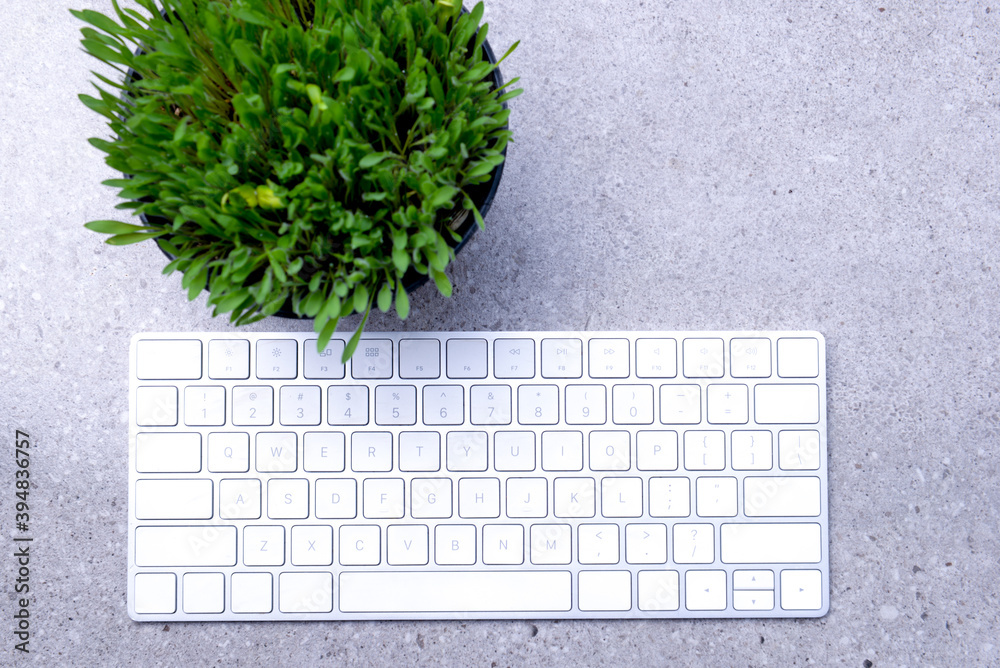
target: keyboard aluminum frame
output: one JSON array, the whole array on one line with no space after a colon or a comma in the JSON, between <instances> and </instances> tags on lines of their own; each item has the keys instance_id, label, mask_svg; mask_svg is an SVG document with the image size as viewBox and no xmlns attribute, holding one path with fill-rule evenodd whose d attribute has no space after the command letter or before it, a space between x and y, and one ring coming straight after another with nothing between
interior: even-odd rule
<instances>
[{"instance_id":1,"label":"keyboard aluminum frame","mask_svg":"<svg viewBox=\"0 0 1000 668\"><path fill-rule=\"evenodd\" d=\"M393 377L365 381L352 378L349 361L342 381L303 378L303 342L317 337L313 332L156 332L136 334L131 340L129 393L128 614L135 621L273 621L448 619L579 619L812 618L826 616L830 605L826 346L824 337L816 331L680 331L584 332L365 332L359 350L365 339L390 339L393 343ZM745 518L742 513L742 479L754 475L768 475L767 471L734 471L731 467L731 431L742 429L770 430L773 435L773 475L778 475L777 435L783 426L753 424L753 382L783 382L777 376L777 338L811 337L819 341L819 376L807 381L819 385L819 423L807 427L820 433L819 470L805 472L820 479L820 515L790 520L821 525L821 560L814 564L727 564L720 562L720 525L733 522L781 522L783 518ZM278 573L294 571L443 571L528 570L572 572L573 609L568 612L418 612L341 613L338 609L339 585L335 578L332 613L282 613L278 611ZM202 443L202 472L194 475L213 480L214 519L204 523L234 525L238 531L236 567L136 567L134 531L141 525L192 525L192 520L136 520L133 493L138 478L177 478L177 474L137 474L136 469L136 435L149 431L199 432ZM460 519L457 513L458 485L453 483L453 516L450 520L376 519L320 520L313 518L316 478L351 477L402 477L408 505L411 479L426 477L500 477L502 498L506 477L546 477L549 517L537 519L491 519ZM207 434L214 431L244 431L250 435L251 453L257 431L292 431L297 434L299 470L279 477L309 479L310 517L304 520L269 520L264 509L260 520L219 520L218 481L242 474L207 472ZM392 524L429 524L438 523L477 525L477 566L435 566L432 555L427 566L415 568L387 566L385 529ZM541 471L540 433L550 430L584 431L584 453L588 453L586 431L603 428L630 432L632 469L620 472L590 471L585 463L580 472ZM615 475L644 478L642 518L557 518L552 515L552 481L559 477L593 477L596 483L595 506L600 506L600 478ZM202 379L187 381L141 381L136 378L136 346L139 339L199 339L202 343ZM590 612L577 609L580 570L631 571L632 610L621 612ZM290 563L290 530L293 525L326 523L334 526L334 564L327 567L293 567ZM741 512L735 517L699 517L694 514L694 479L702 475L737 477ZM573 528L573 561L569 566L533 565L528 554L530 525L538 523L570 524ZM206 384L226 387L226 425L222 427L184 427L183 388L189 384ZM182 577L185 572L224 572L226 612L217 614L182 613ZM493 470L493 432L504 429L536 432L536 470L528 472L497 472ZM726 432L726 467L720 471L684 471L682 432L689 429L716 429ZM302 435L309 431L342 431L345 435L345 471L341 473L313 473L302 471ZM350 433L355 430L393 433L393 471L382 473L352 473L350 469ZM338 566L339 535L336 528L341 523L381 526L381 563L377 566ZM232 387L253 384L274 386L274 419L271 427L234 427L231 423ZM482 526L489 524L522 524L525 529L523 566L482 566ZM734 383L749 384L749 423L742 425L708 425L706 409L707 384ZM447 472L445 431L486 431L489 435L489 466L486 472ZM136 388L141 385L169 385L178 387L178 427L136 427ZM701 387L702 423L695 425L672 425L659 423L658 385L671 383L696 384ZM285 526L285 565L274 567L242 567L243 527L255 525ZM331 426L327 423L326 387L338 384L369 386L369 423L362 427ZM650 425L615 425L611 423L611 386L617 384L648 384L654 386L654 420ZM441 469L437 472L400 472L397 468L400 431L441 431ZM637 522L668 525L668 564L630 564L625 562L625 525ZM555 425L517 425L516 384L558 385L561 422ZM134 607L134 576L139 573L175 573L177 580L177 611L173 614L137 614ZM512 385L512 425L502 426L471 425L468 395L473 385L498 384ZM443 384L464 386L464 424L435 427L420 425L423 386ZM374 425L375 386L388 384L413 385L417 388L417 424L413 426ZM321 421L319 426L286 426L279 424L278 387L291 384L321 386ZM671 526L677 523L714 524L716 559L712 564L674 564ZM619 523L620 563L598 566L577 564L579 524ZM648 478L660 476L690 477L691 513L686 519L649 516ZM608 385L605 425L569 425L564 423L565 386L584 383ZM640 430L678 431L678 468L673 471L637 471L634 435ZM230 574L241 572L271 572L273 611L267 614L231 613ZM260 380L255 377L257 339L295 339L298 343L298 378L285 380ZM780 571L785 568L819 570L822 574L822 604L819 610L781 610ZM642 611L637 606L637 572L651 570L677 570L679 579L679 609L672 611ZM541 378L541 340L545 338L579 338L584 342L582 378ZM727 575L727 609L718 611L685 609L685 573L689 570L725 570ZM445 342L450 338L486 339L488 343L487 378L455 379L446 377ZM522 338L535 340L535 376L530 379L498 379L492 374L495 339ZM588 339L593 338L629 338L629 376L625 378L587 378ZM246 340L250 342L250 378L243 380L208 379L208 342L212 340ZM747 611L733 609L733 570L774 570L774 609ZM399 378L399 340L422 338L441 340L440 378L434 379ZM636 376L635 341L641 338L674 338L677 342L677 375L672 378L645 378ZM683 376L683 338L724 338L724 375L720 378L690 378ZM771 374L769 378L732 378L729 340L733 338L768 338L771 346ZM428 546L433 555L434 535L431 527ZM255 477L252 453L250 471L242 476ZM358 506L363 496L358 482ZM348 337L338 333L334 337L346 341Z\"/></svg>"}]
</instances>

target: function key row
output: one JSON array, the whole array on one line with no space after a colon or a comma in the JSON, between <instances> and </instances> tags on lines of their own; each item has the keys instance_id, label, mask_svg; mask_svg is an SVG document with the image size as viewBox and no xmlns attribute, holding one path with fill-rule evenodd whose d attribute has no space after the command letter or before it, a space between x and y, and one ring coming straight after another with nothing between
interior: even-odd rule
<instances>
[{"instance_id":1,"label":"function key row","mask_svg":"<svg viewBox=\"0 0 1000 668\"><path fill-rule=\"evenodd\" d=\"M815 378L819 376L819 341L810 337L777 338L774 354L777 364L772 363L772 341L766 338L732 338L727 346L723 338L687 338L680 341L670 338L638 338L633 346L626 338L541 338L536 369L536 340L527 338L497 338L492 345L492 376L499 379L570 378L591 378L665 378L723 378L728 361L730 375L735 378L770 378L775 370L781 378ZM351 378L359 380L400 378L405 379L484 379L490 375L490 342L480 338L402 338L396 344L390 339L362 339L349 364ZM137 377L142 380L194 380L202 378L202 342L198 340L148 340L137 342ZM299 377L299 342L294 339L258 339L255 345L254 377L262 379L294 379ZM207 377L219 380L243 380L251 377L251 341L240 339L217 339L208 341ZM303 378L337 380L347 377L347 366L341 362L345 341L333 339L323 351L318 351L315 338L303 343L301 371Z\"/></svg>"}]
</instances>

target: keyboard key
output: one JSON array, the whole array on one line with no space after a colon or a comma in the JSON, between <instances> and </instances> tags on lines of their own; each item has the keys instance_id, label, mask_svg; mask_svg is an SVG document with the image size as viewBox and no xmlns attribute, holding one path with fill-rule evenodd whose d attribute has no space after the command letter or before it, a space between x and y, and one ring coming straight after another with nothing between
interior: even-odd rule
<instances>
[{"instance_id":1,"label":"keyboard key","mask_svg":"<svg viewBox=\"0 0 1000 668\"><path fill-rule=\"evenodd\" d=\"M587 518L594 517L596 511L595 488L595 481L591 478L556 478L553 483L553 493L554 515L561 518Z\"/></svg>"},{"instance_id":2,"label":"keyboard key","mask_svg":"<svg viewBox=\"0 0 1000 668\"><path fill-rule=\"evenodd\" d=\"M307 432L303 439L303 467L306 472L341 472L345 470L345 435L340 432Z\"/></svg>"},{"instance_id":3,"label":"keyboard key","mask_svg":"<svg viewBox=\"0 0 1000 668\"><path fill-rule=\"evenodd\" d=\"M184 398L184 423L189 426L221 426L225 424L226 403L225 398L225 388L216 386L189 386L185 389Z\"/></svg>"},{"instance_id":4,"label":"keyboard key","mask_svg":"<svg viewBox=\"0 0 1000 668\"><path fill-rule=\"evenodd\" d=\"M209 479L145 479L136 481L134 498L135 504L135 516L139 519L211 519L213 515L213 482Z\"/></svg>"},{"instance_id":5,"label":"keyboard key","mask_svg":"<svg viewBox=\"0 0 1000 668\"><path fill-rule=\"evenodd\" d=\"M416 387L407 385L381 385L376 388L375 395L375 422L379 425L416 425Z\"/></svg>"},{"instance_id":6,"label":"keyboard key","mask_svg":"<svg viewBox=\"0 0 1000 668\"><path fill-rule=\"evenodd\" d=\"M766 611L774 609L774 590L738 590L733 592L733 606L735 610L750 611Z\"/></svg>"},{"instance_id":7,"label":"keyboard key","mask_svg":"<svg viewBox=\"0 0 1000 668\"><path fill-rule=\"evenodd\" d=\"M630 373L629 356L629 350L630 344L628 339L604 339L594 338L589 341L589 375L593 378L628 378Z\"/></svg>"},{"instance_id":8,"label":"keyboard key","mask_svg":"<svg viewBox=\"0 0 1000 668\"><path fill-rule=\"evenodd\" d=\"M768 470L772 468L772 433L768 431L733 431L731 437L732 451L731 455L732 469L737 470Z\"/></svg>"},{"instance_id":9,"label":"keyboard key","mask_svg":"<svg viewBox=\"0 0 1000 668\"><path fill-rule=\"evenodd\" d=\"M617 524L580 524L578 531L578 561L582 564L615 564L619 562L619 528Z\"/></svg>"},{"instance_id":10,"label":"keyboard key","mask_svg":"<svg viewBox=\"0 0 1000 668\"><path fill-rule=\"evenodd\" d=\"M511 387L504 385L479 385L471 387L470 398L470 420L473 425L511 425L512 414L511 407Z\"/></svg>"},{"instance_id":11,"label":"keyboard key","mask_svg":"<svg viewBox=\"0 0 1000 668\"><path fill-rule=\"evenodd\" d=\"M304 479L295 479L273 478L267 482L267 516L271 519L305 519L309 513L309 503L308 480Z\"/></svg>"},{"instance_id":12,"label":"keyboard key","mask_svg":"<svg viewBox=\"0 0 1000 668\"><path fill-rule=\"evenodd\" d=\"M677 571L651 570L653 571L640 571L637 578L638 584L638 609L646 611L671 611L679 609L679 577Z\"/></svg>"},{"instance_id":13,"label":"keyboard key","mask_svg":"<svg viewBox=\"0 0 1000 668\"><path fill-rule=\"evenodd\" d=\"M315 486L316 499L315 506L315 517L319 519L353 519L357 517L357 481L353 479L317 479Z\"/></svg>"},{"instance_id":14,"label":"keyboard key","mask_svg":"<svg viewBox=\"0 0 1000 668\"><path fill-rule=\"evenodd\" d=\"M626 471L630 469L630 436L628 431L592 431L589 437L589 457L590 469L594 471Z\"/></svg>"},{"instance_id":15,"label":"keyboard key","mask_svg":"<svg viewBox=\"0 0 1000 668\"><path fill-rule=\"evenodd\" d=\"M496 339L494 343L494 377L502 379L532 378L535 374L534 341L530 339Z\"/></svg>"},{"instance_id":16,"label":"keyboard key","mask_svg":"<svg viewBox=\"0 0 1000 668\"><path fill-rule=\"evenodd\" d=\"M771 374L771 342L765 338L733 338L730 345L730 353L731 375L735 378L768 378Z\"/></svg>"},{"instance_id":17,"label":"keyboard key","mask_svg":"<svg viewBox=\"0 0 1000 668\"><path fill-rule=\"evenodd\" d=\"M312 426L319 425L321 420L320 414L321 390L319 386L282 386L279 395L279 421L281 425L306 426Z\"/></svg>"},{"instance_id":18,"label":"keyboard key","mask_svg":"<svg viewBox=\"0 0 1000 668\"><path fill-rule=\"evenodd\" d=\"M511 525L490 524L483 527L483 563L491 565L520 565L524 563L524 528L521 524Z\"/></svg>"},{"instance_id":19,"label":"keyboard key","mask_svg":"<svg viewBox=\"0 0 1000 668\"><path fill-rule=\"evenodd\" d=\"M697 385L660 385L660 422L664 424L698 424L701 420L701 388Z\"/></svg>"},{"instance_id":20,"label":"keyboard key","mask_svg":"<svg viewBox=\"0 0 1000 668\"><path fill-rule=\"evenodd\" d=\"M649 514L653 517L686 517L690 515L690 480L685 477L651 477L649 481Z\"/></svg>"},{"instance_id":21,"label":"keyboard key","mask_svg":"<svg viewBox=\"0 0 1000 668\"><path fill-rule=\"evenodd\" d=\"M350 525L340 527L340 539L339 560L341 565L349 566L358 565L379 565L381 558L380 526L366 526Z\"/></svg>"},{"instance_id":22,"label":"keyboard key","mask_svg":"<svg viewBox=\"0 0 1000 668\"><path fill-rule=\"evenodd\" d=\"M748 387L744 385L712 384L707 387L707 419L710 424L746 424L749 418L748 397Z\"/></svg>"},{"instance_id":23,"label":"keyboard key","mask_svg":"<svg viewBox=\"0 0 1000 668\"><path fill-rule=\"evenodd\" d=\"M297 566L328 566L332 564L333 556L333 531L329 525L298 525L291 528L291 564Z\"/></svg>"},{"instance_id":24,"label":"keyboard key","mask_svg":"<svg viewBox=\"0 0 1000 668\"><path fill-rule=\"evenodd\" d=\"M440 448L440 434L436 432L401 432L399 438L399 470L407 472L424 472L439 471L441 463Z\"/></svg>"},{"instance_id":25,"label":"keyboard key","mask_svg":"<svg viewBox=\"0 0 1000 668\"><path fill-rule=\"evenodd\" d=\"M331 385L328 389L328 412L327 421L330 425L345 426L359 426L368 424L369 419L368 388L364 386L337 386Z\"/></svg>"},{"instance_id":26,"label":"keyboard key","mask_svg":"<svg viewBox=\"0 0 1000 668\"><path fill-rule=\"evenodd\" d=\"M236 528L232 526L215 526L140 526L135 529L135 558L137 566L168 567L234 566L236 562Z\"/></svg>"},{"instance_id":27,"label":"keyboard key","mask_svg":"<svg viewBox=\"0 0 1000 668\"><path fill-rule=\"evenodd\" d=\"M410 513L413 518L421 519L430 518L450 518L453 514L452 491L452 480L448 478L414 478L411 482L411 498Z\"/></svg>"},{"instance_id":28,"label":"keyboard key","mask_svg":"<svg viewBox=\"0 0 1000 668\"><path fill-rule=\"evenodd\" d=\"M210 341L208 345L208 376L212 379L230 379L245 380L249 378L250 368L250 346L249 341L242 339L235 340L227 339L216 339Z\"/></svg>"},{"instance_id":29,"label":"keyboard key","mask_svg":"<svg viewBox=\"0 0 1000 668\"><path fill-rule=\"evenodd\" d=\"M731 517L737 515L737 479L732 477L698 477L696 484L696 506L697 514L702 517Z\"/></svg>"},{"instance_id":30,"label":"keyboard key","mask_svg":"<svg viewBox=\"0 0 1000 668\"><path fill-rule=\"evenodd\" d=\"M269 526L252 525L244 527L244 536L243 559L245 566L279 566L284 565L285 554L284 531L283 526Z\"/></svg>"},{"instance_id":31,"label":"keyboard key","mask_svg":"<svg viewBox=\"0 0 1000 668\"><path fill-rule=\"evenodd\" d=\"M733 586L734 590L757 590L774 589L774 573L770 570L737 570L733 572Z\"/></svg>"},{"instance_id":32,"label":"keyboard key","mask_svg":"<svg viewBox=\"0 0 1000 668\"><path fill-rule=\"evenodd\" d=\"M811 384L802 384L774 385L760 384L755 386L754 404L756 422L760 424L814 424L819 422L819 386Z\"/></svg>"},{"instance_id":33,"label":"keyboard key","mask_svg":"<svg viewBox=\"0 0 1000 668\"><path fill-rule=\"evenodd\" d=\"M605 517L613 518L626 517L641 517L643 510L643 482L641 478L625 477L606 477L601 482L602 494L601 514Z\"/></svg>"},{"instance_id":34,"label":"keyboard key","mask_svg":"<svg viewBox=\"0 0 1000 668\"><path fill-rule=\"evenodd\" d=\"M530 561L534 564L570 564L572 551L571 526L563 524L533 524L530 529Z\"/></svg>"},{"instance_id":35,"label":"keyboard key","mask_svg":"<svg viewBox=\"0 0 1000 668\"><path fill-rule=\"evenodd\" d=\"M133 597L135 613L140 614L170 614L175 612L177 607L176 582L176 576L172 573L138 573L134 579L134 590Z\"/></svg>"},{"instance_id":36,"label":"keyboard key","mask_svg":"<svg viewBox=\"0 0 1000 668\"><path fill-rule=\"evenodd\" d=\"M543 478L508 478L506 484L506 500L507 516L511 518L543 518L548 514L547 497L547 480Z\"/></svg>"},{"instance_id":37,"label":"keyboard key","mask_svg":"<svg viewBox=\"0 0 1000 668\"><path fill-rule=\"evenodd\" d=\"M399 372L400 378L409 379L434 379L439 378L441 373L440 354L440 342L435 339L402 339L399 346Z\"/></svg>"},{"instance_id":38,"label":"keyboard key","mask_svg":"<svg viewBox=\"0 0 1000 668\"><path fill-rule=\"evenodd\" d=\"M488 452L486 432L448 432L447 437L447 470L452 471L485 471L487 467Z\"/></svg>"},{"instance_id":39,"label":"keyboard key","mask_svg":"<svg viewBox=\"0 0 1000 668\"><path fill-rule=\"evenodd\" d=\"M785 430L778 433L779 468L786 470L817 470L821 464L819 434L816 430Z\"/></svg>"},{"instance_id":40,"label":"keyboard key","mask_svg":"<svg viewBox=\"0 0 1000 668\"><path fill-rule=\"evenodd\" d=\"M362 338L351 359L352 378L361 380L366 379L387 379L393 376L393 346L391 340L383 339L368 339Z\"/></svg>"},{"instance_id":41,"label":"keyboard key","mask_svg":"<svg viewBox=\"0 0 1000 668\"><path fill-rule=\"evenodd\" d=\"M639 431L636 436L636 464L638 469L642 471L669 471L676 470L678 466L678 442L677 433L673 431Z\"/></svg>"},{"instance_id":42,"label":"keyboard key","mask_svg":"<svg viewBox=\"0 0 1000 668\"><path fill-rule=\"evenodd\" d=\"M298 370L297 341L285 339L262 339L257 341L256 350L256 376L261 379L293 379L297 377Z\"/></svg>"},{"instance_id":43,"label":"keyboard key","mask_svg":"<svg viewBox=\"0 0 1000 668\"><path fill-rule=\"evenodd\" d=\"M820 479L816 477L747 477L744 481L744 514L748 517L814 517L820 515L821 503L821 492Z\"/></svg>"},{"instance_id":44,"label":"keyboard key","mask_svg":"<svg viewBox=\"0 0 1000 668\"><path fill-rule=\"evenodd\" d=\"M141 426L174 426L178 424L178 398L177 387L139 387L136 391L136 425Z\"/></svg>"},{"instance_id":45,"label":"keyboard key","mask_svg":"<svg viewBox=\"0 0 1000 668\"><path fill-rule=\"evenodd\" d=\"M405 511L404 494L405 482L401 479L395 478L391 479L369 478L363 482L363 516L367 519L398 519L403 517Z\"/></svg>"},{"instance_id":46,"label":"keyboard key","mask_svg":"<svg viewBox=\"0 0 1000 668\"><path fill-rule=\"evenodd\" d=\"M333 575L328 572L288 572L279 574L279 610L284 613L297 613L301 614L318 613L327 613L333 610Z\"/></svg>"},{"instance_id":47,"label":"keyboard key","mask_svg":"<svg viewBox=\"0 0 1000 668\"><path fill-rule=\"evenodd\" d=\"M428 528L422 525L393 525L387 528L387 562L391 565L413 566L418 565L427 565L429 561Z\"/></svg>"},{"instance_id":48,"label":"keyboard key","mask_svg":"<svg viewBox=\"0 0 1000 668\"><path fill-rule=\"evenodd\" d=\"M569 339L543 339L541 345L541 374L543 378L582 378L582 340L574 338Z\"/></svg>"},{"instance_id":49,"label":"keyboard key","mask_svg":"<svg viewBox=\"0 0 1000 668\"><path fill-rule=\"evenodd\" d=\"M674 378L677 374L677 350L676 339L667 339L644 338L636 340L636 376L642 378Z\"/></svg>"},{"instance_id":50,"label":"keyboard key","mask_svg":"<svg viewBox=\"0 0 1000 668\"><path fill-rule=\"evenodd\" d=\"M725 610L727 605L726 572L721 570L690 570L686 572L685 583L685 603L688 610L696 611L701 610Z\"/></svg>"},{"instance_id":51,"label":"keyboard key","mask_svg":"<svg viewBox=\"0 0 1000 668\"><path fill-rule=\"evenodd\" d=\"M272 473L277 472L294 472L297 468L297 435L293 432L259 432L256 437L255 458L255 467L258 472Z\"/></svg>"},{"instance_id":52,"label":"keyboard key","mask_svg":"<svg viewBox=\"0 0 1000 668\"><path fill-rule=\"evenodd\" d=\"M139 340L136 344L136 378L143 380L196 380L202 377L202 342L197 340Z\"/></svg>"},{"instance_id":53,"label":"keyboard key","mask_svg":"<svg viewBox=\"0 0 1000 668\"><path fill-rule=\"evenodd\" d=\"M579 609L586 611L625 611L631 609L631 573L627 571L580 571L579 576Z\"/></svg>"},{"instance_id":54,"label":"keyboard key","mask_svg":"<svg viewBox=\"0 0 1000 668\"><path fill-rule=\"evenodd\" d=\"M712 563L715 559L715 549L714 526L710 524L683 524L679 523L673 525L673 561L679 564L705 564Z\"/></svg>"},{"instance_id":55,"label":"keyboard key","mask_svg":"<svg viewBox=\"0 0 1000 668\"><path fill-rule=\"evenodd\" d=\"M542 454L541 459L542 469L546 471L580 471L583 467L583 433L576 431L546 431L542 433L541 444Z\"/></svg>"},{"instance_id":56,"label":"keyboard key","mask_svg":"<svg viewBox=\"0 0 1000 668\"><path fill-rule=\"evenodd\" d=\"M196 433L146 432L136 435L136 471L142 473L198 473L201 469L201 436Z\"/></svg>"},{"instance_id":57,"label":"keyboard key","mask_svg":"<svg viewBox=\"0 0 1000 668\"><path fill-rule=\"evenodd\" d=\"M668 546L666 525L660 524L628 524L625 532L626 540L626 562L633 564L662 564L667 562Z\"/></svg>"},{"instance_id":58,"label":"keyboard key","mask_svg":"<svg viewBox=\"0 0 1000 668\"><path fill-rule=\"evenodd\" d=\"M423 388L423 423L429 426L446 425L461 425L464 421L464 387L455 385L428 385Z\"/></svg>"},{"instance_id":59,"label":"keyboard key","mask_svg":"<svg viewBox=\"0 0 1000 668\"><path fill-rule=\"evenodd\" d=\"M518 422L523 425L553 425L559 422L559 388L554 385L523 385L518 387Z\"/></svg>"},{"instance_id":60,"label":"keyboard key","mask_svg":"<svg viewBox=\"0 0 1000 668\"><path fill-rule=\"evenodd\" d=\"M487 341L483 339L448 339L447 344L446 356L447 366L447 377L452 378L467 378L478 379L487 377Z\"/></svg>"},{"instance_id":61,"label":"keyboard key","mask_svg":"<svg viewBox=\"0 0 1000 668\"><path fill-rule=\"evenodd\" d=\"M476 527L472 525L437 525L435 532L435 563L439 565L471 565L476 563Z\"/></svg>"},{"instance_id":62,"label":"keyboard key","mask_svg":"<svg viewBox=\"0 0 1000 668\"><path fill-rule=\"evenodd\" d=\"M351 463L351 470L357 472L387 472L392 470L392 434L388 432L354 432L352 436Z\"/></svg>"},{"instance_id":63,"label":"keyboard key","mask_svg":"<svg viewBox=\"0 0 1000 668\"><path fill-rule=\"evenodd\" d=\"M233 613L258 614L266 614L271 612L273 607L272 598L272 577L270 573L233 573L231 580L231 608Z\"/></svg>"},{"instance_id":64,"label":"keyboard key","mask_svg":"<svg viewBox=\"0 0 1000 668\"><path fill-rule=\"evenodd\" d=\"M653 388L649 385L614 385L612 393L612 419L615 424L651 424L653 420Z\"/></svg>"},{"instance_id":65,"label":"keyboard key","mask_svg":"<svg viewBox=\"0 0 1000 668\"><path fill-rule=\"evenodd\" d=\"M184 573L182 584L183 598L183 609L185 613L202 614L223 613L225 605L225 577L223 573L197 573Z\"/></svg>"},{"instance_id":66,"label":"keyboard key","mask_svg":"<svg viewBox=\"0 0 1000 668\"><path fill-rule=\"evenodd\" d=\"M823 595L822 586L822 573L818 570L783 570L780 577L781 587L781 607L786 610L818 610L822 608Z\"/></svg>"},{"instance_id":67,"label":"keyboard key","mask_svg":"<svg viewBox=\"0 0 1000 668\"><path fill-rule=\"evenodd\" d=\"M725 468L725 433L721 431L687 431L684 435L684 468L690 471L699 470L721 470Z\"/></svg>"},{"instance_id":68,"label":"keyboard key","mask_svg":"<svg viewBox=\"0 0 1000 668\"><path fill-rule=\"evenodd\" d=\"M820 524L810 523L771 523L741 524L734 523L721 525L721 559L723 563L765 564L770 563L818 563L821 558Z\"/></svg>"},{"instance_id":69,"label":"keyboard key","mask_svg":"<svg viewBox=\"0 0 1000 668\"><path fill-rule=\"evenodd\" d=\"M340 577L340 607L343 612L378 612L388 610L435 613L460 611L479 612L519 612L566 611L571 610L572 592L572 575L568 572L530 571L497 571L415 572L345 572Z\"/></svg>"},{"instance_id":70,"label":"keyboard key","mask_svg":"<svg viewBox=\"0 0 1000 668\"><path fill-rule=\"evenodd\" d=\"M683 362L684 376L690 378L718 378L724 375L724 339L710 338L692 338L683 340Z\"/></svg>"},{"instance_id":71,"label":"keyboard key","mask_svg":"<svg viewBox=\"0 0 1000 668\"><path fill-rule=\"evenodd\" d=\"M249 437L248 433L228 432L213 432L208 435L208 467L210 472L247 472L249 468Z\"/></svg>"},{"instance_id":72,"label":"keyboard key","mask_svg":"<svg viewBox=\"0 0 1000 668\"><path fill-rule=\"evenodd\" d=\"M604 385L567 385L565 393L566 399L566 424L590 424L597 425L606 423L607 403L607 391Z\"/></svg>"},{"instance_id":73,"label":"keyboard key","mask_svg":"<svg viewBox=\"0 0 1000 668\"><path fill-rule=\"evenodd\" d=\"M516 432L499 431L494 433L494 468L498 471L531 471L535 469L535 432L520 431Z\"/></svg>"},{"instance_id":74,"label":"keyboard key","mask_svg":"<svg viewBox=\"0 0 1000 668\"><path fill-rule=\"evenodd\" d=\"M341 340L331 339L322 351L317 350L317 339L306 339L303 344L303 376L308 379L343 379L345 375L345 365L341 362L345 346L345 342Z\"/></svg>"},{"instance_id":75,"label":"keyboard key","mask_svg":"<svg viewBox=\"0 0 1000 668\"><path fill-rule=\"evenodd\" d=\"M219 503L220 519L257 519L261 517L261 480L255 479L224 479L219 482Z\"/></svg>"},{"instance_id":76,"label":"keyboard key","mask_svg":"<svg viewBox=\"0 0 1000 668\"><path fill-rule=\"evenodd\" d=\"M816 338L779 338L777 342L778 370L778 376L784 378L816 378L819 373L819 346Z\"/></svg>"},{"instance_id":77,"label":"keyboard key","mask_svg":"<svg viewBox=\"0 0 1000 668\"><path fill-rule=\"evenodd\" d=\"M497 518L500 514L500 481L496 478L461 478L458 483L459 495L459 516L463 518Z\"/></svg>"},{"instance_id":78,"label":"keyboard key","mask_svg":"<svg viewBox=\"0 0 1000 668\"><path fill-rule=\"evenodd\" d=\"M274 389L269 386L238 386L233 388L233 408L232 423L237 426L270 426L273 422L273 411Z\"/></svg>"}]
</instances>

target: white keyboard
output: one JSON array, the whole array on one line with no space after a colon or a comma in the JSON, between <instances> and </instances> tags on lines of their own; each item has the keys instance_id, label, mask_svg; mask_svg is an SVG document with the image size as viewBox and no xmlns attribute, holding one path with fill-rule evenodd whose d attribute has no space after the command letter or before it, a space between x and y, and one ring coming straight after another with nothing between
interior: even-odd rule
<instances>
[{"instance_id":1,"label":"white keyboard","mask_svg":"<svg viewBox=\"0 0 1000 668\"><path fill-rule=\"evenodd\" d=\"M554 618L820 617L829 609L825 341L817 332L457 332L453 333L367 333L347 366L340 363L345 340L334 340L318 354L315 334L150 333L133 336L130 352L128 614L137 621Z\"/></svg>"}]
</instances>

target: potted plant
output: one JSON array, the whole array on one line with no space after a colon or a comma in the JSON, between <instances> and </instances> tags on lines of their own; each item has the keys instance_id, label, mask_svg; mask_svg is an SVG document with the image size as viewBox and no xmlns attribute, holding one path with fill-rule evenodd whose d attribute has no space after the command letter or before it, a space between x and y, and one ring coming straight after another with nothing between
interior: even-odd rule
<instances>
[{"instance_id":1,"label":"potted plant","mask_svg":"<svg viewBox=\"0 0 1000 668\"><path fill-rule=\"evenodd\" d=\"M103 182L120 190L120 207L141 218L142 224L102 220L85 224L90 230L111 235L106 242L118 246L153 239L171 259L163 272L181 271L190 300L207 287L213 315L228 313L237 326L275 314L313 318L321 350L329 340L340 318L356 312L364 315L343 355L351 356L373 305L405 318L410 308L406 290L431 277L443 295L451 295L451 284L444 272L457 246L479 225L497 187L510 135L506 101L522 92L503 84L496 67L518 44L497 61L487 45L482 2L466 14L458 0L212 0L135 0L149 15L113 2L115 19L89 9L72 13L90 26L82 28L84 50L121 74L121 82L96 73L98 96L80 95L82 102L108 119L114 138L89 140L124 177Z\"/></svg>"}]
</instances>

